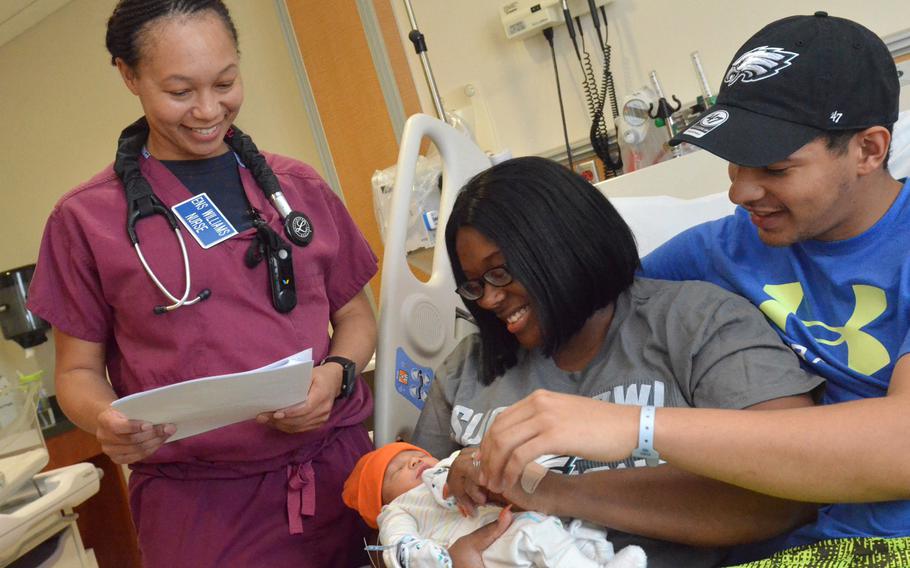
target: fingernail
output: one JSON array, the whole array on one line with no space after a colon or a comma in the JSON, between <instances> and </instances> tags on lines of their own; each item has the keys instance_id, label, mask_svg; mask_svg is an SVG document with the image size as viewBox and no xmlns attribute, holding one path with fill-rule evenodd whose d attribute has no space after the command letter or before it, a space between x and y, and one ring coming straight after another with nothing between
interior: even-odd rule
<instances>
[{"instance_id":1,"label":"fingernail","mask_svg":"<svg viewBox=\"0 0 910 568\"><path fill-rule=\"evenodd\" d=\"M141 431L148 431L155 427L150 423L144 423L140 426Z\"/></svg>"},{"instance_id":2,"label":"fingernail","mask_svg":"<svg viewBox=\"0 0 910 568\"><path fill-rule=\"evenodd\" d=\"M277 412L272 416L276 419L283 419L285 416L286 415L282 412Z\"/></svg>"}]
</instances>

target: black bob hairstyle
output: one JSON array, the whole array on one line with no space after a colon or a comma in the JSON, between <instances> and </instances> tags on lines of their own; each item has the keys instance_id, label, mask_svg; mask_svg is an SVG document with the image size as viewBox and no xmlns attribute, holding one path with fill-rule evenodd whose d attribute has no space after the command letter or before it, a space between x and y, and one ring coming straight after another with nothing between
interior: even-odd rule
<instances>
[{"instance_id":1,"label":"black bob hairstyle","mask_svg":"<svg viewBox=\"0 0 910 568\"><path fill-rule=\"evenodd\" d=\"M542 330L544 355L551 357L572 337L596 311L609 305L632 284L639 262L636 244L630 228L606 198L581 176L552 161L536 157L524 157L505 161L475 176L464 187L455 202L445 229L446 244L456 282L461 285L466 279L456 252L456 236L460 227L471 226L498 246L513 277L527 290ZM479 327L482 345L481 382L488 384L516 363L519 346L516 339L493 313L479 307L475 301L465 301Z\"/></svg>"},{"instance_id":2,"label":"black bob hairstyle","mask_svg":"<svg viewBox=\"0 0 910 568\"><path fill-rule=\"evenodd\" d=\"M122 59L127 66L134 69L142 57L142 34L146 31L143 27L160 18L182 17L196 15L208 10L219 16L233 39L235 46L238 45L238 35L228 9L222 0L120 0L108 21L106 36L106 46L111 56L111 64L115 65L118 58Z\"/></svg>"}]
</instances>

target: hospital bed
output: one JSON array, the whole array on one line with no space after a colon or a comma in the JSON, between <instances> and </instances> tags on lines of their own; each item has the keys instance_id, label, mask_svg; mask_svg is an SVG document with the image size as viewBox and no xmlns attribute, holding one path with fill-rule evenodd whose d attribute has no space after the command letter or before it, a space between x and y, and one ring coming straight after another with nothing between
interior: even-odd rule
<instances>
[{"instance_id":1,"label":"hospital bed","mask_svg":"<svg viewBox=\"0 0 910 568\"><path fill-rule=\"evenodd\" d=\"M415 115L408 120L403 133L397 166L397 176L392 198L390 227L386 239L381 284L379 335L376 357L374 392L375 396L374 440L377 447L397 439L409 440L434 377L434 371L462 338L477 329L464 317L468 313L455 291L455 284L442 234L458 190L473 176L494 163L468 136L439 120L426 115ZM704 151L698 151L597 184L631 226L642 257L674 235L691 226L730 214L734 208L727 198L728 180L726 162ZM410 194L420 144L426 136L438 147L443 165L443 181L438 222L438 231L429 278L425 283L414 276L408 263L405 247ZM906 111L896 126L890 169L897 179L910 174L910 111Z\"/></svg>"}]
</instances>

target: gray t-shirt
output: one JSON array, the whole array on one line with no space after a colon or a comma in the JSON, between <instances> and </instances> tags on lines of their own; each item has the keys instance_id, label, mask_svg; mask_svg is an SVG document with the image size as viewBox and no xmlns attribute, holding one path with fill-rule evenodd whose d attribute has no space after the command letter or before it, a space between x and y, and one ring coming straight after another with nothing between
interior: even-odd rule
<instances>
[{"instance_id":1,"label":"gray t-shirt","mask_svg":"<svg viewBox=\"0 0 910 568\"><path fill-rule=\"evenodd\" d=\"M699 282L670 282L640 278L616 300L615 313L602 347L584 371L564 372L538 350L519 352L517 364L486 386L479 381L481 339L476 334L464 339L441 366L414 431L414 443L441 459L460 447L477 446L497 414L538 388L591 397L615 403L677 407L745 408L769 400L806 393L824 383L823 379L803 371L795 354L783 345L762 314L748 301L711 284ZM723 558L724 550L697 548L611 531L609 535L618 549L629 544L642 545L649 557L649 566L714 566ZM577 474L596 469L644 466L631 460L612 464L568 460L563 472Z\"/></svg>"}]
</instances>

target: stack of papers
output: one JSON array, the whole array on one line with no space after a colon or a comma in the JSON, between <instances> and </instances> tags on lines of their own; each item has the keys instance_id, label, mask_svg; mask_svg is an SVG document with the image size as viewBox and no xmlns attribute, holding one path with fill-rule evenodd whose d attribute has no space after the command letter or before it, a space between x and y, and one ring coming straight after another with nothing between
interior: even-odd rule
<instances>
[{"instance_id":1,"label":"stack of papers","mask_svg":"<svg viewBox=\"0 0 910 568\"><path fill-rule=\"evenodd\" d=\"M255 418L258 414L288 407L305 401L310 385L313 365L311 348L258 369L232 374L195 379L131 395L114 401L111 406L129 418L157 424L175 424L178 430L166 441L171 442L239 422Z\"/></svg>"}]
</instances>

